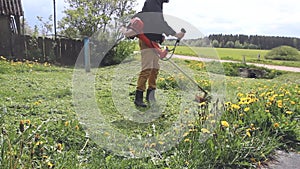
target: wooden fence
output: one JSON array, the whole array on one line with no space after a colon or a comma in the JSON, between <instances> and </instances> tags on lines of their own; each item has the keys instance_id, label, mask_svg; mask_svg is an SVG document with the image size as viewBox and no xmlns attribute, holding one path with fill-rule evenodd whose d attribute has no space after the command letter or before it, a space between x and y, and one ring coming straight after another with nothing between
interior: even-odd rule
<instances>
[{"instance_id":1,"label":"wooden fence","mask_svg":"<svg viewBox=\"0 0 300 169\"><path fill-rule=\"evenodd\" d=\"M10 59L27 60L42 62L48 62L57 64L62 65L67 65L71 66L75 65L77 58L81 51L83 47L83 41L70 39L59 38L55 40L50 38L45 38L39 37L37 38L29 36L19 35L12 35L10 40L0 39L0 41L6 41L5 45L0 45L0 55L4 56Z\"/></svg>"}]
</instances>

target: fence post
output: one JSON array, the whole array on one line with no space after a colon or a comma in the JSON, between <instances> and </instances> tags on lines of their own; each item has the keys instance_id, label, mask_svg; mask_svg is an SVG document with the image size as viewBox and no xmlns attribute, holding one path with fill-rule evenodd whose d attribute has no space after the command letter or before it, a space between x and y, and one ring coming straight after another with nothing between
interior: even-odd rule
<instances>
[{"instance_id":1,"label":"fence post","mask_svg":"<svg viewBox=\"0 0 300 169\"><path fill-rule=\"evenodd\" d=\"M247 56L243 55L242 63L245 64L246 64L246 57Z\"/></svg>"},{"instance_id":2,"label":"fence post","mask_svg":"<svg viewBox=\"0 0 300 169\"><path fill-rule=\"evenodd\" d=\"M84 39L84 56L85 70L86 72L90 72L90 52L89 43L89 39L90 38L86 37Z\"/></svg>"}]
</instances>

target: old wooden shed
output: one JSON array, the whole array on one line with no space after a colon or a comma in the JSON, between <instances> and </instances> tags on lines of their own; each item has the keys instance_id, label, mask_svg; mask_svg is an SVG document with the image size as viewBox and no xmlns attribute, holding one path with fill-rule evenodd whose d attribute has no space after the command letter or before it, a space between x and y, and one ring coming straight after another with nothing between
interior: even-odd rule
<instances>
[{"instance_id":1,"label":"old wooden shed","mask_svg":"<svg viewBox=\"0 0 300 169\"><path fill-rule=\"evenodd\" d=\"M21 24L20 19L22 15L23 17L23 11L22 7L21 0L0 0L0 55L5 55L10 56L14 55L13 52L13 40L14 40L13 36L16 35L20 35L21 33Z\"/></svg>"}]
</instances>

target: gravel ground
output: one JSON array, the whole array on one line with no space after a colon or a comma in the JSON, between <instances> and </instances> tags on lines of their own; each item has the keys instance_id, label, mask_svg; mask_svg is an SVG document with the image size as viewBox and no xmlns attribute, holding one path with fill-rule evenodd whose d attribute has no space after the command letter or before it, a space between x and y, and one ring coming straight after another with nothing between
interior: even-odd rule
<instances>
[{"instance_id":1,"label":"gravel ground","mask_svg":"<svg viewBox=\"0 0 300 169\"><path fill-rule=\"evenodd\" d=\"M300 169L300 155L299 153L291 152L287 153L282 151L277 151L276 153L275 160L271 161L269 164L269 166L262 168L265 169Z\"/></svg>"}]
</instances>

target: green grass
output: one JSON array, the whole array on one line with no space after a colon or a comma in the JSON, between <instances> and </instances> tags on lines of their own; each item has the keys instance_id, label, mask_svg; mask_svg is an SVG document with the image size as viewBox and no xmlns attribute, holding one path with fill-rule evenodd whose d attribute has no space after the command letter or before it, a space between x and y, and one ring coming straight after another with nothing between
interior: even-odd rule
<instances>
[{"instance_id":1,"label":"green grass","mask_svg":"<svg viewBox=\"0 0 300 169\"><path fill-rule=\"evenodd\" d=\"M139 69L139 61L127 62L121 65L95 69L86 77L95 77L95 93L96 102L102 116L92 116L91 124L100 119L110 124L102 128L98 122L90 126L79 121L79 116L76 112L76 103L73 99L74 90L73 85L73 69L28 62L23 63L8 62L0 59L0 168L137 168L227 168L254 168L261 165L271 159L273 154L276 149L294 150L299 151L299 131L300 96L299 73L287 73L274 79L248 79L225 76L225 84L218 82L222 77L214 78L219 75L206 73L206 64L196 62L174 61L187 71L202 87L211 92L211 87L219 83L227 88L214 88L226 90L217 93L224 92L226 104L216 107L211 104L212 111L208 111L205 105L193 102L194 88L187 78L173 68L166 62L161 63L162 70L159 74L157 96L158 101L157 105L143 109L136 109L133 104L136 79ZM148 150L154 153L153 157L143 158L124 158L97 144L99 140L111 140L116 141L113 146L122 148L133 156L138 154L139 146L132 147L130 142L122 142L122 137L114 138L114 131L133 139L153 137L157 138L148 144L140 145L144 151ZM162 149L169 142L175 144L164 152L153 151ZM224 109L224 113L218 117L218 109ZM177 133L180 139L174 140L178 129L183 132ZM92 112L86 111L84 115L88 118ZM170 133L164 132L176 126ZM143 122L134 120L145 120L145 116L147 121ZM79 92L88 93L87 89ZM158 109L162 113L156 113Z\"/></svg>"},{"instance_id":2,"label":"green grass","mask_svg":"<svg viewBox=\"0 0 300 169\"><path fill-rule=\"evenodd\" d=\"M280 61L268 60L264 59L264 57L269 50L240 49L224 48L210 48L194 47L178 46L175 53L177 54L191 56L197 56L209 58L219 58L222 60L226 60L243 61L243 57L245 57L246 61L247 62L258 63L276 65L300 67L300 62L290 61ZM260 60L258 59L258 55L260 55Z\"/></svg>"}]
</instances>

